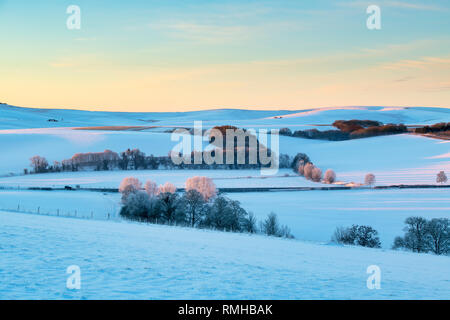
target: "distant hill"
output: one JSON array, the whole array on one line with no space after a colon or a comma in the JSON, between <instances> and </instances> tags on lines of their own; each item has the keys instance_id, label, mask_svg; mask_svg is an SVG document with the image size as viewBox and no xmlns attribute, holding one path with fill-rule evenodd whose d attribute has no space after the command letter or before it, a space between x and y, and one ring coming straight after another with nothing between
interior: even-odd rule
<instances>
[{"instance_id":1,"label":"distant hill","mask_svg":"<svg viewBox=\"0 0 450 320\"><path fill-rule=\"evenodd\" d=\"M282 110L270 110L222 109L186 112L111 112L87 111L64 109L45 109L23 108L0 103L0 129L48 128L55 127L123 126L147 126L151 125L164 126L192 126L194 121L201 120L211 126L228 124L243 127L285 127L301 125L329 125L336 120L348 120L355 119L380 121L384 123L431 124L438 122L450 122L450 109L429 107L344 107L322 108L292 111Z\"/></svg>"}]
</instances>

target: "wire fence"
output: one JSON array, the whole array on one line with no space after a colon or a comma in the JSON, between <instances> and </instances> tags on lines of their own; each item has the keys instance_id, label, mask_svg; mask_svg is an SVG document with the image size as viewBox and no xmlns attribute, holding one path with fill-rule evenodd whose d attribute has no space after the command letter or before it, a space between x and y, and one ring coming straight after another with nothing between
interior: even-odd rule
<instances>
[{"instance_id":1,"label":"wire fence","mask_svg":"<svg viewBox=\"0 0 450 320\"><path fill-rule=\"evenodd\" d=\"M61 209L59 208L55 209L41 208L40 206L32 207L19 204L18 203L16 207L0 206L0 211L40 215L60 217L66 217L82 219L103 220L117 220L121 217L117 212L117 210L112 210L108 212L102 212L91 210Z\"/></svg>"}]
</instances>

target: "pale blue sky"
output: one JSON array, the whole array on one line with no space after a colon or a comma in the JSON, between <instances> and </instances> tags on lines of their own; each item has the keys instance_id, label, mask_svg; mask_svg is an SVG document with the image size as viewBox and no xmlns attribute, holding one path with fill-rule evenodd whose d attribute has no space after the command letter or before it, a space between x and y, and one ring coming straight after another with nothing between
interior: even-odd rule
<instances>
[{"instance_id":1,"label":"pale blue sky","mask_svg":"<svg viewBox=\"0 0 450 320\"><path fill-rule=\"evenodd\" d=\"M339 105L418 105L449 106L450 91L450 6L448 1L332 1L328 0L220 1L209 0L119 1L46 1L0 0L0 99L17 105L119 110L195 109L220 107L297 108ZM371 3L381 7L382 29L375 31L366 29L366 8ZM81 8L81 30L67 30L66 25L66 8L73 3Z\"/></svg>"}]
</instances>

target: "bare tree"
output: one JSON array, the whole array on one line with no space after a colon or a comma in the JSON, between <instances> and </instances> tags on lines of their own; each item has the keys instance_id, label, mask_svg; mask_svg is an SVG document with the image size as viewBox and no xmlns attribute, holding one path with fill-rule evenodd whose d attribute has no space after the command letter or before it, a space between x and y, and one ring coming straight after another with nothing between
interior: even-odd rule
<instances>
[{"instance_id":1,"label":"bare tree","mask_svg":"<svg viewBox=\"0 0 450 320\"><path fill-rule=\"evenodd\" d=\"M334 171L330 169L328 169L325 173L324 177L324 181L329 184L331 184L335 182L336 180L336 175Z\"/></svg>"},{"instance_id":2,"label":"bare tree","mask_svg":"<svg viewBox=\"0 0 450 320\"><path fill-rule=\"evenodd\" d=\"M211 178L205 177L201 177L198 176L187 179L185 184L186 190L187 191L191 190L195 190L199 192L203 197L205 201L208 201L213 198L217 195L217 190L215 185Z\"/></svg>"},{"instance_id":3,"label":"bare tree","mask_svg":"<svg viewBox=\"0 0 450 320\"><path fill-rule=\"evenodd\" d=\"M444 171L440 171L437 175L436 180L437 183L439 183L443 184L447 182L448 180L446 175Z\"/></svg>"},{"instance_id":4,"label":"bare tree","mask_svg":"<svg viewBox=\"0 0 450 320\"><path fill-rule=\"evenodd\" d=\"M365 176L365 185L372 186L374 186L376 182L376 178L374 174L370 173Z\"/></svg>"},{"instance_id":5,"label":"bare tree","mask_svg":"<svg viewBox=\"0 0 450 320\"><path fill-rule=\"evenodd\" d=\"M46 171L48 166L48 162L44 157L36 156L35 156L30 159L31 165L31 166L34 170L35 173L42 173Z\"/></svg>"}]
</instances>

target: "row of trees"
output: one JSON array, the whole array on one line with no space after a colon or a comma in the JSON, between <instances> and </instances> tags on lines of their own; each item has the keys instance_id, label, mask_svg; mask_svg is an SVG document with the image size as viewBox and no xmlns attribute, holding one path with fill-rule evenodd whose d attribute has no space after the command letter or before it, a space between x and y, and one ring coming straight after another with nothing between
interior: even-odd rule
<instances>
[{"instance_id":1,"label":"row of trees","mask_svg":"<svg viewBox=\"0 0 450 320\"><path fill-rule=\"evenodd\" d=\"M123 180L119 188L122 195L122 207L119 215L130 220L151 223L188 226L196 228L207 228L235 232L263 233L271 236L293 238L288 227L279 224L276 214L270 214L265 221L258 223L254 215L241 207L239 202L217 194L217 190L212 180L206 177L193 177L186 180L185 187L185 192L181 194L177 192L177 188L171 182L158 186L153 181L147 181L144 187L138 179L131 177Z\"/></svg>"},{"instance_id":2,"label":"row of trees","mask_svg":"<svg viewBox=\"0 0 450 320\"><path fill-rule=\"evenodd\" d=\"M447 218L435 218L428 220L422 217L408 217L405 221L406 225L404 229L405 233L403 237L396 237L392 248L409 250L414 252L423 253L431 252L437 255L446 255L450 254L450 220ZM381 248L381 243L376 230L369 226L352 225L351 227L340 227L336 229L332 239L333 242L350 245L357 245L366 247L377 248Z\"/></svg>"},{"instance_id":3,"label":"row of trees","mask_svg":"<svg viewBox=\"0 0 450 320\"><path fill-rule=\"evenodd\" d=\"M72 158L64 160L60 162L55 161L51 166L45 157L35 156L30 159L30 165L33 173L39 173L69 171L79 171L86 170L105 171L118 169L121 170L140 170L175 169L245 169L258 169L262 166L260 163L252 164L247 161L243 165L236 162L232 164L221 163L206 164L208 163L195 164L194 160L196 156L196 152L191 153L191 164L174 164L170 156L156 156L152 155L148 156L143 152L138 149L129 149L119 154L110 150L96 153L77 153ZM279 168L290 168L292 165L292 157L285 154L280 154L278 162ZM28 169L24 169L25 174L29 173ZM226 152L224 152L224 157L226 157ZM248 161L248 153L246 155ZM234 156L237 157L237 152Z\"/></svg>"},{"instance_id":4,"label":"row of trees","mask_svg":"<svg viewBox=\"0 0 450 320\"><path fill-rule=\"evenodd\" d=\"M393 248L397 249L401 248L415 252L421 253L426 252L432 252L438 255L450 254L450 220L447 218L436 218L429 220L422 217L410 217L405 220L406 225L404 229L405 233L403 237L395 237Z\"/></svg>"},{"instance_id":5,"label":"row of trees","mask_svg":"<svg viewBox=\"0 0 450 320\"><path fill-rule=\"evenodd\" d=\"M321 182L329 184L335 183L336 179L336 175L334 171L330 169L326 170L325 175L322 174L322 170L314 165L306 154L302 153L298 153L294 158L291 166L295 173L305 177L306 179L311 180L315 182Z\"/></svg>"},{"instance_id":6,"label":"row of trees","mask_svg":"<svg viewBox=\"0 0 450 320\"><path fill-rule=\"evenodd\" d=\"M282 135L303 138L335 141L339 141L384 135L398 134L408 132L407 127L402 124L390 124L384 125L380 122L368 120L352 120L346 121L342 120L338 120L333 123L333 125L340 130L329 130L321 131L316 129L298 130L293 132L288 128L281 128L279 134Z\"/></svg>"},{"instance_id":7,"label":"row of trees","mask_svg":"<svg viewBox=\"0 0 450 320\"><path fill-rule=\"evenodd\" d=\"M428 133L436 133L450 131L450 122L447 123L443 122L442 123L438 123L430 126L426 126L418 128L415 129L415 133L425 134Z\"/></svg>"}]
</instances>

